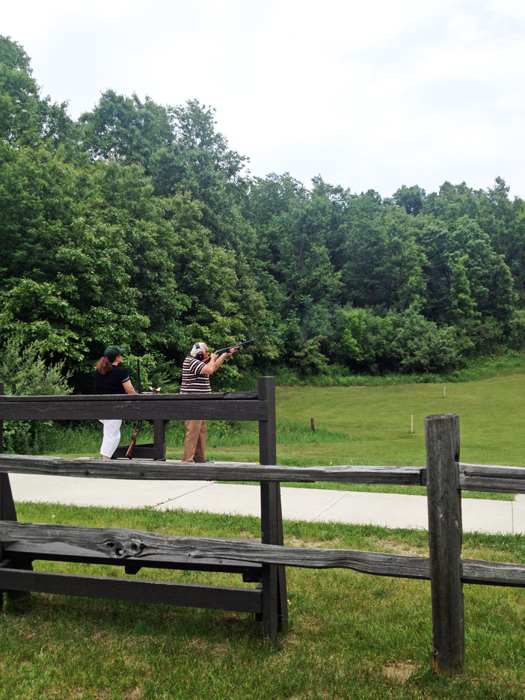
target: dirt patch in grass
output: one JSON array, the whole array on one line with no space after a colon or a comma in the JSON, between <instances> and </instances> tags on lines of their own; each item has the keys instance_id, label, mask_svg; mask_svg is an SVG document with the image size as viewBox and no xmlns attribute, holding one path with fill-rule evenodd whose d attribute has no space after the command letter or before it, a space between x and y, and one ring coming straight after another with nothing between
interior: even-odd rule
<instances>
[{"instance_id":1,"label":"dirt patch in grass","mask_svg":"<svg viewBox=\"0 0 525 700\"><path fill-rule=\"evenodd\" d=\"M122 697L123 700L138 700L142 697L142 693L138 687L137 687L125 692Z\"/></svg>"},{"instance_id":2,"label":"dirt patch in grass","mask_svg":"<svg viewBox=\"0 0 525 700\"><path fill-rule=\"evenodd\" d=\"M192 656L199 657L207 662L211 661L219 661L227 656L228 652L228 648L226 644L222 643L215 644L196 638L191 641L188 645L188 647L191 651Z\"/></svg>"},{"instance_id":3,"label":"dirt patch in grass","mask_svg":"<svg viewBox=\"0 0 525 700\"><path fill-rule=\"evenodd\" d=\"M239 535L240 539L259 539L260 541L260 535L255 535L251 532L247 530L240 530Z\"/></svg>"},{"instance_id":4,"label":"dirt patch in grass","mask_svg":"<svg viewBox=\"0 0 525 700\"><path fill-rule=\"evenodd\" d=\"M406 544L395 544L388 547L390 551L409 556L417 556L428 557L429 555L428 547L417 547Z\"/></svg>"},{"instance_id":5,"label":"dirt patch in grass","mask_svg":"<svg viewBox=\"0 0 525 700\"><path fill-rule=\"evenodd\" d=\"M292 536L286 538L285 543L286 546L296 547L317 548L332 548L340 539L339 537L335 537L335 538L329 541L306 541L296 537L292 535Z\"/></svg>"},{"instance_id":6,"label":"dirt patch in grass","mask_svg":"<svg viewBox=\"0 0 525 700\"><path fill-rule=\"evenodd\" d=\"M388 678L403 683L405 683L418 669L417 665L411 660L407 660L406 662L392 663L385 664L382 669L383 674Z\"/></svg>"},{"instance_id":7,"label":"dirt patch in grass","mask_svg":"<svg viewBox=\"0 0 525 700\"><path fill-rule=\"evenodd\" d=\"M429 551L428 546L418 546L412 545L406 542L400 542L394 541L388 538L383 539L377 538L371 538L371 542L373 545L373 549L377 551L397 553L409 556L416 556L429 557Z\"/></svg>"}]
</instances>

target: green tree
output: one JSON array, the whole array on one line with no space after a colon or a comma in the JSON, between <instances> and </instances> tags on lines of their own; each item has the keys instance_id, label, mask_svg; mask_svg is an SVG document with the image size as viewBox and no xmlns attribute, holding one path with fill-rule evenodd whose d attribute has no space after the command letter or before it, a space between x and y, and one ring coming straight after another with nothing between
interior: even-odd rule
<instances>
[{"instance_id":1,"label":"green tree","mask_svg":"<svg viewBox=\"0 0 525 700\"><path fill-rule=\"evenodd\" d=\"M362 371L378 372L385 364L388 358L388 350L393 328L393 321L391 316L382 317L375 315L371 309L355 309L350 308L341 310L337 323L338 329L332 350L335 357L352 368Z\"/></svg>"},{"instance_id":2,"label":"green tree","mask_svg":"<svg viewBox=\"0 0 525 700\"><path fill-rule=\"evenodd\" d=\"M428 373L442 372L456 368L461 361L461 356L466 342L458 340L456 329L450 326L446 327L439 327L419 314L413 309L408 309L400 313L392 315L393 327L392 338L388 348L390 366L403 372Z\"/></svg>"},{"instance_id":3,"label":"green tree","mask_svg":"<svg viewBox=\"0 0 525 700\"><path fill-rule=\"evenodd\" d=\"M51 103L50 97L42 98L37 83L33 77L29 58L23 48L16 42L5 36L0 36L0 139L12 144L36 147L40 144L51 144L55 149L61 144L73 145L74 139L74 126L66 111L67 104Z\"/></svg>"},{"instance_id":4,"label":"green tree","mask_svg":"<svg viewBox=\"0 0 525 700\"><path fill-rule=\"evenodd\" d=\"M41 137L45 118L45 111L39 97L39 90L36 82L32 76L29 58L22 47L8 37L0 36L0 138L12 143L31 145L35 145Z\"/></svg>"},{"instance_id":5,"label":"green tree","mask_svg":"<svg viewBox=\"0 0 525 700\"><path fill-rule=\"evenodd\" d=\"M157 104L147 96L143 103L135 93L129 98L118 94L108 89L101 97L98 104L93 111L82 114L79 120L83 147L94 161L101 159L117 161L125 165L138 164L145 168L146 173L150 172L152 159L157 151L170 145L174 141L173 120L169 110Z\"/></svg>"},{"instance_id":6,"label":"green tree","mask_svg":"<svg viewBox=\"0 0 525 700\"><path fill-rule=\"evenodd\" d=\"M426 195L425 190L416 185L409 187L403 186L394 193L393 198L394 202L398 206L404 207L407 213L415 216L420 213L423 208Z\"/></svg>"},{"instance_id":7,"label":"green tree","mask_svg":"<svg viewBox=\"0 0 525 700\"><path fill-rule=\"evenodd\" d=\"M419 309L425 300L426 288L426 278L423 272L423 267L426 262L425 256L416 239L417 228L413 217L399 210L385 209L372 218L350 219L347 225L346 240L342 247L345 261L342 271L343 291L343 303L349 302L358 307L370 306L385 309L403 310L412 307Z\"/></svg>"}]
</instances>

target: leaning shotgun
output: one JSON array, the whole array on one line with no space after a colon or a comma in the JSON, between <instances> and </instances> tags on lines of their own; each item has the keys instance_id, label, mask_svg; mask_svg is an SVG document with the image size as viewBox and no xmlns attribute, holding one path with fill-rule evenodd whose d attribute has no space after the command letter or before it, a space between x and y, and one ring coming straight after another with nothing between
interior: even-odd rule
<instances>
[{"instance_id":1,"label":"leaning shotgun","mask_svg":"<svg viewBox=\"0 0 525 700\"><path fill-rule=\"evenodd\" d=\"M230 350L234 348L237 348L251 343L256 342L256 339L252 339L250 340L238 343L228 347L217 350L214 354L218 356L228 352Z\"/></svg>"}]
</instances>

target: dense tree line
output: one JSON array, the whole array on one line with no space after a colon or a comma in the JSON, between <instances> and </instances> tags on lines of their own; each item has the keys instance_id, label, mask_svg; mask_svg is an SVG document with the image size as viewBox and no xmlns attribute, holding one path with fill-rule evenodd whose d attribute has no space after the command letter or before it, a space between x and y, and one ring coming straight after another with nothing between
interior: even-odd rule
<instances>
[{"instance_id":1,"label":"dense tree line","mask_svg":"<svg viewBox=\"0 0 525 700\"><path fill-rule=\"evenodd\" d=\"M364 372L438 372L458 367L474 356L523 346L525 339L525 202L509 198L507 183L497 177L493 188L478 190L445 182L436 194L405 185L386 200L373 191L358 194L315 177L309 189L288 174L251 178L245 157L229 149L227 139L215 129L214 110L195 101L173 108L106 91L92 111L73 121L66 106L41 95L23 47L8 38L0 37L0 233L3 251L0 266L0 336L4 344L14 337L27 344L37 342L50 361L64 361L78 388L106 344L117 341L142 358L150 373L166 379L175 378L182 358L195 339L206 339L215 347L254 336L261 340L224 369L224 381L233 386L242 373L287 367L300 374Z\"/></svg>"}]
</instances>

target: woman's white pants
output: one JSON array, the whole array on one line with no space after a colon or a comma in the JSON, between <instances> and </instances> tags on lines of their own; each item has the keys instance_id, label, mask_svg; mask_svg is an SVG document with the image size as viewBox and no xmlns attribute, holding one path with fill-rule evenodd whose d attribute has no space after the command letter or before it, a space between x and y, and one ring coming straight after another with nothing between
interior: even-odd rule
<instances>
[{"instance_id":1,"label":"woman's white pants","mask_svg":"<svg viewBox=\"0 0 525 700\"><path fill-rule=\"evenodd\" d=\"M103 425L103 439L100 451L100 455L111 458L118 447L121 435L120 431L122 420L114 420L116 419L104 420L100 419L100 421Z\"/></svg>"}]
</instances>

